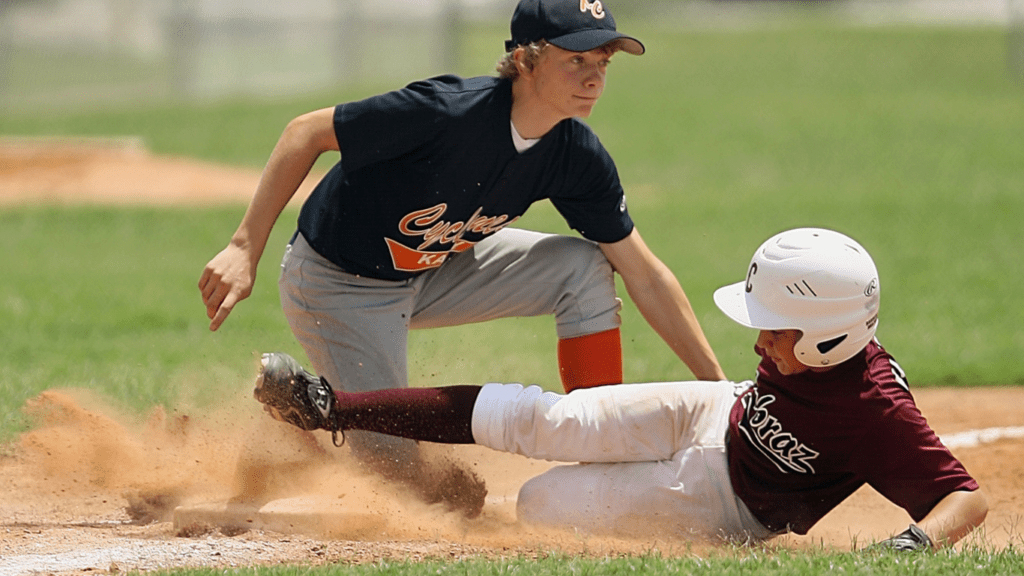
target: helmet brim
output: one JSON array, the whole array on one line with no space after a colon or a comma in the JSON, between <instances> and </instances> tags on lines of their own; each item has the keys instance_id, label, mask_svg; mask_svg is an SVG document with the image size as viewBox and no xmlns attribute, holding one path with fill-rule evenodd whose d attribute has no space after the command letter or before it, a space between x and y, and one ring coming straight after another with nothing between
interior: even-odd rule
<instances>
[{"instance_id":1,"label":"helmet brim","mask_svg":"<svg viewBox=\"0 0 1024 576\"><path fill-rule=\"evenodd\" d=\"M773 330L796 329L791 325L792 321L772 313L754 299L749 297L746 289L747 281L742 281L719 288L714 292L713 297L715 303L721 311L734 321L746 327L762 330Z\"/></svg>"}]
</instances>

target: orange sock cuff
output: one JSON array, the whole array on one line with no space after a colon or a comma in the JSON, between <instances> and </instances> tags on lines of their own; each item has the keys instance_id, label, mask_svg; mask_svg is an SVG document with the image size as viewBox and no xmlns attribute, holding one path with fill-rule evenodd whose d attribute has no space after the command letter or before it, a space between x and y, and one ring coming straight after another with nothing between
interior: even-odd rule
<instances>
[{"instance_id":1,"label":"orange sock cuff","mask_svg":"<svg viewBox=\"0 0 1024 576\"><path fill-rule=\"evenodd\" d=\"M620 330L616 328L608 331L578 337L559 340L557 353L561 381L566 392L581 388L587 388L610 384L621 384L623 379L623 366Z\"/></svg>"}]
</instances>

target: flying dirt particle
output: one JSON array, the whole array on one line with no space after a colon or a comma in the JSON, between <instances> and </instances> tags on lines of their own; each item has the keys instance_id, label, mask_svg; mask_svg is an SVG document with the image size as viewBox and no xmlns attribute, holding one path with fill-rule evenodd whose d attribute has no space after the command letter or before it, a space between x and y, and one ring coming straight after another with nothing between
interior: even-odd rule
<instances>
[{"instance_id":1,"label":"flying dirt particle","mask_svg":"<svg viewBox=\"0 0 1024 576\"><path fill-rule=\"evenodd\" d=\"M229 537L235 537L244 534L250 530L246 527L240 526L233 526L229 525L227 526L223 526L219 528L219 532L223 535Z\"/></svg>"},{"instance_id":2,"label":"flying dirt particle","mask_svg":"<svg viewBox=\"0 0 1024 576\"><path fill-rule=\"evenodd\" d=\"M429 483L423 485L423 499L427 504L443 503L448 511L460 513L468 519L476 518L481 514L487 493L486 483L476 473L453 461L445 459L442 467L430 473Z\"/></svg>"},{"instance_id":3,"label":"flying dirt particle","mask_svg":"<svg viewBox=\"0 0 1024 576\"><path fill-rule=\"evenodd\" d=\"M172 517L174 509L181 503L181 496L168 493L154 493L132 492L124 494L127 501L125 510L131 520L137 524L147 524L155 522L169 521Z\"/></svg>"},{"instance_id":4,"label":"flying dirt particle","mask_svg":"<svg viewBox=\"0 0 1024 576\"><path fill-rule=\"evenodd\" d=\"M212 534L216 531L215 527L206 523L191 523L180 528L175 534L176 537L183 538L200 538Z\"/></svg>"}]
</instances>

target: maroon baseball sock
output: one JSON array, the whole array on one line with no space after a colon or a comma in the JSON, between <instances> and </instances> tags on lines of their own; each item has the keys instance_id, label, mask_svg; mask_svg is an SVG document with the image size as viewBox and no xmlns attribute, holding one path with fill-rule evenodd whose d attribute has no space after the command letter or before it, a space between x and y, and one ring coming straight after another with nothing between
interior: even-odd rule
<instances>
[{"instance_id":1,"label":"maroon baseball sock","mask_svg":"<svg viewBox=\"0 0 1024 576\"><path fill-rule=\"evenodd\" d=\"M362 393L350 393L335 391L337 402L337 422L341 423L344 429L355 429L376 432L418 440L454 444L474 444L471 427L472 410L481 387L470 385L444 387L387 389Z\"/></svg>"}]
</instances>

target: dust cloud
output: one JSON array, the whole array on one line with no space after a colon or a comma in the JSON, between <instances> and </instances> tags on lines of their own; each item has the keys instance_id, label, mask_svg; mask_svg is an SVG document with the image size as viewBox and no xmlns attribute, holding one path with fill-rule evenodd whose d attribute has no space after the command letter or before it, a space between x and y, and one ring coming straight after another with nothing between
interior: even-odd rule
<instances>
[{"instance_id":1,"label":"dust cloud","mask_svg":"<svg viewBox=\"0 0 1024 576\"><path fill-rule=\"evenodd\" d=\"M500 550L536 549L631 554L677 546L689 549L695 542L667 542L662 539L599 538L526 526L515 521L515 497L522 483L554 465L474 446L446 446L422 442L425 459L437 466L454 466L467 471L487 483L488 494L482 515L470 518L442 502L430 504L415 496L408 486L392 482L366 469L350 455L347 447L334 448L327 433L307 433L269 418L250 397L232 399L224 407L194 410L154 408L146 415L125 413L94 393L81 390L49 390L28 401L24 409L35 425L18 439L28 477L21 480L53 493L104 493L123 498L125 513L136 523L169 522L176 507L221 502L242 502L258 506L275 500L298 497L328 509L345 511L343 525L325 525L321 519L307 527L295 526L297 533L336 539L371 541L420 540L448 540ZM186 529L178 536L193 536Z\"/></svg>"}]
</instances>

